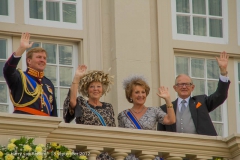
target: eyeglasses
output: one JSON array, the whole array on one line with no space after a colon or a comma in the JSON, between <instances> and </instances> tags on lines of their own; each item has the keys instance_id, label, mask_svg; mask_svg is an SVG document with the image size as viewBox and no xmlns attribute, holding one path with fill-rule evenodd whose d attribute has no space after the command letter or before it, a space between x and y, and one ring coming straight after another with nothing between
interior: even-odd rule
<instances>
[{"instance_id":1,"label":"eyeglasses","mask_svg":"<svg viewBox=\"0 0 240 160\"><path fill-rule=\"evenodd\" d=\"M193 84L191 83L178 83L174 85L176 85L176 86L180 87L187 86L185 87L189 87Z\"/></svg>"}]
</instances>

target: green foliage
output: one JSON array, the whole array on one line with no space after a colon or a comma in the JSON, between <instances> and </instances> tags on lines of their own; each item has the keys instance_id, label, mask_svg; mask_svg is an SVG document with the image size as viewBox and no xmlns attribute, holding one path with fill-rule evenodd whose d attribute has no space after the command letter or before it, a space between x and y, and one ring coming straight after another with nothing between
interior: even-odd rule
<instances>
[{"instance_id":1,"label":"green foliage","mask_svg":"<svg viewBox=\"0 0 240 160\"><path fill-rule=\"evenodd\" d=\"M5 160L3 159L12 160L87 160L86 156L90 155L81 155L78 153L76 153L64 146L56 143L49 143L45 145L41 144L36 145L32 142L34 142L34 138L30 138L22 137L19 139L10 139L8 145L6 146L1 146L0 144L0 160Z\"/></svg>"}]
</instances>

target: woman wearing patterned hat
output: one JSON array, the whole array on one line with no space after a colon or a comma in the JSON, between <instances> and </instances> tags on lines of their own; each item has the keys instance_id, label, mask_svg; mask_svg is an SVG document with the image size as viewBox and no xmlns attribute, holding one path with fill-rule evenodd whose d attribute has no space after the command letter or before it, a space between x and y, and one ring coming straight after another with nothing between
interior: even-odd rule
<instances>
[{"instance_id":1,"label":"woman wearing patterned hat","mask_svg":"<svg viewBox=\"0 0 240 160\"><path fill-rule=\"evenodd\" d=\"M87 67L86 65L79 65L75 73L75 75L68 95L64 102L63 109L64 109L63 114L64 119L66 123L69 123L75 118L77 124L93 125L104 126L108 126L115 127L114 111L112 105L109 103L99 101L103 94L106 94L109 90L112 83L113 77L101 71L91 71L88 73L86 73ZM81 95L77 97L77 89ZM88 97L88 100L87 100L83 97Z\"/></svg>"},{"instance_id":2,"label":"woman wearing patterned hat","mask_svg":"<svg viewBox=\"0 0 240 160\"><path fill-rule=\"evenodd\" d=\"M132 108L131 109L127 109L118 114L118 123L119 127L128 128L140 129L147 130L156 130L156 126L158 122L163 124L168 125L175 123L176 120L174 111L169 92L168 93L168 88L164 87L160 87L159 89L159 93L157 93L157 95L165 100L167 106L167 114L159 107L147 107L145 106L145 102L150 90L150 88L144 76L136 75L132 75L134 76L130 76L123 81L123 86L125 90L125 94L128 101L128 102L133 104ZM133 160L138 159L132 154L128 155L125 160ZM154 158L159 160L159 157Z\"/></svg>"},{"instance_id":3,"label":"woman wearing patterned hat","mask_svg":"<svg viewBox=\"0 0 240 160\"><path fill-rule=\"evenodd\" d=\"M103 94L106 94L110 90L110 86L113 82L113 77L101 71L91 71L88 73L86 73L87 67L86 65L79 65L76 71L69 93L66 98L64 102L63 109L63 116L66 123L70 123L74 118L77 124L93 125L114 127L116 126L114 116L114 111L112 105L109 103L99 101ZM101 153L97 158L97 160L113 160L113 158L106 153ZM77 97L77 90L81 95ZM83 97L88 97L88 100L87 100Z\"/></svg>"}]
</instances>

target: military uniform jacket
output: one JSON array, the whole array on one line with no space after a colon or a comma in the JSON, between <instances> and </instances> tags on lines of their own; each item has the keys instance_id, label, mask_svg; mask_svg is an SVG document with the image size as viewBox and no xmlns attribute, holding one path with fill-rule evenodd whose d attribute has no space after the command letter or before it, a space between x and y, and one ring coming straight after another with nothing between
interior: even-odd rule
<instances>
[{"instance_id":1,"label":"military uniform jacket","mask_svg":"<svg viewBox=\"0 0 240 160\"><path fill-rule=\"evenodd\" d=\"M23 81L19 70L16 69L17 65L22 57L15 57L12 55L5 64L4 68L3 69L3 73L7 83L10 90L10 94L11 94L13 99L16 103L23 104L32 101L34 97L25 93L23 90ZM41 111L51 116L56 116L57 118L57 108L54 89L54 86L50 80L44 76L40 78L38 78L35 76L28 74L29 69L29 67L25 73L26 75L27 73L27 79L31 79L35 84L42 84L42 87L45 98L45 101L50 105L42 105L42 96L39 96L36 101L32 104L28 106L24 106L32 109L39 111L37 112ZM15 107L14 113L27 114L32 114L20 110L16 110L16 107L17 106L13 106ZM27 87L29 91L33 91L33 89L34 89L29 81L27 81ZM23 108L21 107L17 107L18 108Z\"/></svg>"}]
</instances>

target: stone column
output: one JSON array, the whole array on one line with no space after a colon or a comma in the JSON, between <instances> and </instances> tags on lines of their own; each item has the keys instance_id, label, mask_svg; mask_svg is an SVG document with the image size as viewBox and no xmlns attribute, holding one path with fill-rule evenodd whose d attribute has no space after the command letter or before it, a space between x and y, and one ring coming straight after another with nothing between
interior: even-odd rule
<instances>
[{"instance_id":1,"label":"stone column","mask_svg":"<svg viewBox=\"0 0 240 160\"><path fill-rule=\"evenodd\" d=\"M100 153L100 151L96 150L86 150L91 153L90 154L88 157L88 160L96 160L96 158Z\"/></svg>"},{"instance_id":2,"label":"stone column","mask_svg":"<svg viewBox=\"0 0 240 160\"><path fill-rule=\"evenodd\" d=\"M113 160L124 160L124 158L129 154L122 152L114 152L110 155L115 159Z\"/></svg>"},{"instance_id":3,"label":"stone column","mask_svg":"<svg viewBox=\"0 0 240 160\"><path fill-rule=\"evenodd\" d=\"M141 160L152 160L156 157L153 155L149 155L145 154L147 155L140 155L139 158Z\"/></svg>"},{"instance_id":4,"label":"stone column","mask_svg":"<svg viewBox=\"0 0 240 160\"><path fill-rule=\"evenodd\" d=\"M182 160L182 158L180 157L169 157L165 160Z\"/></svg>"}]
</instances>

